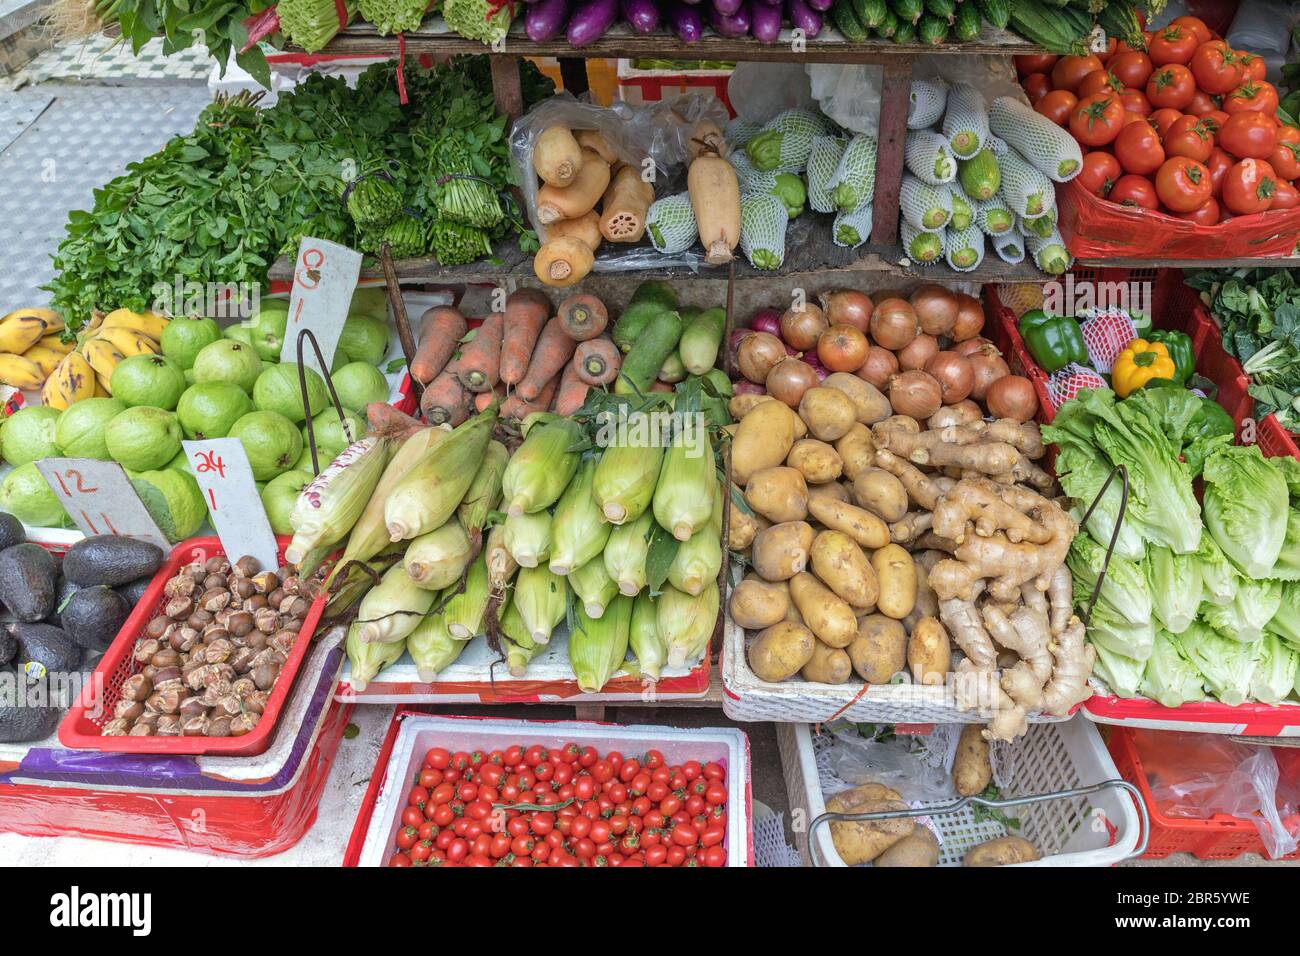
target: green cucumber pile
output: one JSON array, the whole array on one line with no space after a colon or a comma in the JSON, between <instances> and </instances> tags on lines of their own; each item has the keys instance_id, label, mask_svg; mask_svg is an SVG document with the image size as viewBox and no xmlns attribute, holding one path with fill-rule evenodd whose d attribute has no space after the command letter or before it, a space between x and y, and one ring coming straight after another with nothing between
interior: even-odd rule
<instances>
[{"instance_id":1,"label":"green cucumber pile","mask_svg":"<svg viewBox=\"0 0 1300 956\"><path fill-rule=\"evenodd\" d=\"M1012 20L1012 0L835 0L830 11L831 21L842 35L850 41L859 42L872 38L891 39L897 43L920 43L933 45L974 41L978 37L985 22L997 28L1007 28Z\"/></svg>"}]
</instances>

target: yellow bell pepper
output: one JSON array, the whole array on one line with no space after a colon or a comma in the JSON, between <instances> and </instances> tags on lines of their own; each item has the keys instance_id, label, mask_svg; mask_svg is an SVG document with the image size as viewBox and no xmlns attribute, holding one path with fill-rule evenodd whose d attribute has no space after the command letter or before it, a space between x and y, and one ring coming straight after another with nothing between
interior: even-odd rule
<instances>
[{"instance_id":1,"label":"yellow bell pepper","mask_svg":"<svg viewBox=\"0 0 1300 956\"><path fill-rule=\"evenodd\" d=\"M1129 342L1117 357L1112 368L1112 388L1121 399L1141 388L1154 378L1174 379L1176 375L1176 365L1164 344L1159 342L1149 342L1143 339L1134 339Z\"/></svg>"}]
</instances>

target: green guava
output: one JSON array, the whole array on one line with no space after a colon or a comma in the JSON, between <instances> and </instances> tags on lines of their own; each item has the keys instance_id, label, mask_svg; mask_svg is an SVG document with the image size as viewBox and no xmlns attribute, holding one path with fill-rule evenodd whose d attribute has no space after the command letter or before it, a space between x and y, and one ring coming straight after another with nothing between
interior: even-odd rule
<instances>
[{"instance_id":1,"label":"green guava","mask_svg":"<svg viewBox=\"0 0 1300 956\"><path fill-rule=\"evenodd\" d=\"M340 420L337 410L331 406L312 418L314 435L322 468L352 443L366 435L367 424L363 416L346 408L344 420ZM305 423L301 430L305 444L307 440L307 431ZM345 422L350 427L350 435L345 432Z\"/></svg>"},{"instance_id":2,"label":"green guava","mask_svg":"<svg viewBox=\"0 0 1300 956\"><path fill-rule=\"evenodd\" d=\"M104 460L110 460L105 438L106 425L127 407L124 402L116 398L92 397L76 402L63 412L58 421L55 431L55 440L66 456Z\"/></svg>"},{"instance_id":3,"label":"green guava","mask_svg":"<svg viewBox=\"0 0 1300 956\"><path fill-rule=\"evenodd\" d=\"M258 377L252 393L254 405L258 410L275 411L295 422L303 422L306 418L299 379L299 366L295 363L283 363L266 367ZM314 416L326 407L329 401L327 389L321 376L310 368L304 368L310 414Z\"/></svg>"},{"instance_id":4,"label":"green guava","mask_svg":"<svg viewBox=\"0 0 1300 956\"><path fill-rule=\"evenodd\" d=\"M332 375L334 386L340 402L347 408L364 409L372 402L386 403L389 396L389 386L384 374L372 365L362 362L352 362L345 365Z\"/></svg>"},{"instance_id":5,"label":"green guava","mask_svg":"<svg viewBox=\"0 0 1300 956\"><path fill-rule=\"evenodd\" d=\"M261 499L274 533L278 535L292 534L294 529L290 521L290 516L302 488L312 481L313 477L310 471L291 470L279 475L267 482L261 493Z\"/></svg>"},{"instance_id":6,"label":"green guava","mask_svg":"<svg viewBox=\"0 0 1300 956\"><path fill-rule=\"evenodd\" d=\"M235 422L253 409L253 402L239 385L226 381L209 381L196 384L188 388L180 398L176 411L186 437L190 439L201 439L226 437Z\"/></svg>"},{"instance_id":7,"label":"green guava","mask_svg":"<svg viewBox=\"0 0 1300 956\"><path fill-rule=\"evenodd\" d=\"M364 362L376 367L382 361L388 352L389 338L388 329L385 322L358 315L354 316L350 315L344 323L337 347L336 355L342 352L350 362Z\"/></svg>"},{"instance_id":8,"label":"green guava","mask_svg":"<svg viewBox=\"0 0 1300 956\"><path fill-rule=\"evenodd\" d=\"M183 370L191 369L200 350L207 345L219 340L222 336L219 327L213 319L205 317L178 316L170 321L162 333L161 340L162 354L173 361Z\"/></svg>"},{"instance_id":9,"label":"green guava","mask_svg":"<svg viewBox=\"0 0 1300 956\"><path fill-rule=\"evenodd\" d=\"M262 359L266 361L279 361L288 321L289 304L287 299L267 299L261 301L259 308L249 323L252 344Z\"/></svg>"},{"instance_id":10,"label":"green guava","mask_svg":"<svg viewBox=\"0 0 1300 956\"><path fill-rule=\"evenodd\" d=\"M60 449L56 437L56 428L61 414L60 410L47 406L25 406L9 416L0 427L0 457L16 466L50 457L60 456Z\"/></svg>"},{"instance_id":11,"label":"green guava","mask_svg":"<svg viewBox=\"0 0 1300 956\"><path fill-rule=\"evenodd\" d=\"M256 480L268 480L288 470L302 453L302 438L294 424L285 416L271 410L259 410L247 414L240 418L230 430L229 436L239 438L243 445Z\"/></svg>"},{"instance_id":12,"label":"green guava","mask_svg":"<svg viewBox=\"0 0 1300 956\"><path fill-rule=\"evenodd\" d=\"M111 420L105 428L106 446L111 458L130 470L140 472L163 468L181 449L182 429L175 413L151 406L134 406L126 409Z\"/></svg>"},{"instance_id":13,"label":"green guava","mask_svg":"<svg viewBox=\"0 0 1300 956\"><path fill-rule=\"evenodd\" d=\"M237 385L250 395L262 369L262 362L251 345L230 339L224 339L205 346L196 357L194 368L196 383L215 381L230 382Z\"/></svg>"},{"instance_id":14,"label":"green guava","mask_svg":"<svg viewBox=\"0 0 1300 956\"><path fill-rule=\"evenodd\" d=\"M117 364L111 376L110 387L113 396L129 407L147 405L173 411L187 387L183 368L163 355L142 354L126 358Z\"/></svg>"},{"instance_id":15,"label":"green guava","mask_svg":"<svg viewBox=\"0 0 1300 956\"><path fill-rule=\"evenodd\" d=\"M21 465L10 472L0 484L0 509L12 514L26 525L36 527L64 527L70 522L58 497L38 470L33 461Z\"/></svg>"},{"instance_id":16,"label":"green guava","mask_svg":"<svg viewBox=\"0 0 1300 956\"><path fill-rule=\"evenodd\" d=\"M158 470L145 471L131 476L132 485L143 503L163 533L173 543L192 537L203 526L208 514L203 495L194 477L187 473L168 467Z\"/></svg>"}]
</instances>

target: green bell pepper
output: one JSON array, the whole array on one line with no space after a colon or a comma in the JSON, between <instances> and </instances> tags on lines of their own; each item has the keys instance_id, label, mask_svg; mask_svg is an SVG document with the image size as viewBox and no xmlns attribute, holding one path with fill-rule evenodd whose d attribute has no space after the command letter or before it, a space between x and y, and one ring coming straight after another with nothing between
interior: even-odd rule
<instances>
[{"instance_id":1,"label":"green bell pepper","mask_svg":"<svg viewBox=\"0 0 1300 956\"><path fill-rule=\"evenodd\" d=\"M1176 370L1174 381L1181 385L1185 385L1195 370L1195 358L1191 338L1184 332L1168 330L1152 330L1147 337L1148 341L1163 343L1170 357L1174 362Z\"/></svg>"},{"instance_id":2,"label":"green bell pepper","mask_svg":"<svg viewBox=\"0 0 1300 956\"><path fill-rule=\"evenodd\" d=\"M1026 311L1019 321L1018 330L1030 354L1039 365L1049 373L1053 373L1073 362L1084 365L1090 362L1079 324L1072 316L1052 316L1040 309Z\"/></svg>"}]
</instances>

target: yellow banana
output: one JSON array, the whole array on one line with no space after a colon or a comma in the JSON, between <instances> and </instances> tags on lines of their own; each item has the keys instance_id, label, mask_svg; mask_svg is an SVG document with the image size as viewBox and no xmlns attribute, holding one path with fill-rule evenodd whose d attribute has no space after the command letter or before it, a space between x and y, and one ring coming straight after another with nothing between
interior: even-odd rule
<instances>
[{"instance_id":1,"label":"yellow banana","mask_svg":"<svg viewBox=\"0 0 1300 956\"><path fill-rule=\"evenodd\" d=\"M75 341L65 341L62 337L61 333L52 333L46 335L39 340L34 347L41 347L58 351L60 355L66 355L75 349Z\"/></svg>"},{"instance_id":2,"label":"yellow banana","mask_svg":"<svg viewBox=\"0 0 1300 956\"><path fill-rule=\"evenodd\" d=\"M15 310L0 318L1 323L15 316L21 315L34 316L46 322L47 333L61 332L64 328L64 322L60 314L49 308L30 308Z\"/></svg>"},{"instance_id":3,"label":"yellow banana","mask_svg":"<svg viewBox=\"0 0 1300 956\"><path fill-rule=\"evenodd\" d=\"M42 402L48 406L60 409L65 409L76 402L94 396L96 381L95 372L83 355L77 352L71 352L63 358L52 375L48 377L42 390Z\"/></svg>"},{"instance_id":4,"label":"yellow banana","mask_svg":"<svg viewBox=\"0 0 1300 956\"><path fill-rule=\"evenodd\" d=\"M104 383L110 381L114 368L126 357L112 343L99 337L95 337L85 342L82 346L81 350L89 364Z\"/></svg>"},{"instance_id":5,"label":"yellow banana","mask_svg":"<svg viewBox=\"0 0 1300 956\"><path fill-rule=\"evenodd\" d=\"M38 365L46 378L53 373L64 357L66 353L38 344L28 349L22 357L31 361Z\"/></svg>"},{"instance_id":6,"label":"yellow banana","mask_svg":"<svg viewBox=\"0 0 1300 956\"><path fill-rule=\"evenodd\" d=\"M95 388L93 397L97 397L101 398L112 397L110 392L102 385L96 376L95 383Z\"/></svg>"},{"instance_id":7,"label":"yellow banana","mask_svg":"<svg viewBox=\"0 0 1300 956\"><path fill-rule=\"evenodd\" d=\"M120 326L102 327L94 337L109 342L126 357L143 354L159 354L161 350L159 342L155 339L141 332Z\"/></svg>"},{"instance_id":8,"label":"yellow banana","mask_svg":"<svg viewBox=\"0 0 1300 956\"><path fill-rule=\"evenodd\" d=\"M29 391L40 389L45 379L41 366L35 361L24 356L10 353L0 353L0 383L20 389Z\"/></svg>"},{"instance_id":9,"label":"yellow banana","mask_svg":"<svg viewBox=\"0 0 1300 956\"><path fill-rule=\"evenodd\" d=\"M5 352L21 354L51 331L49 323L43 314L52 314L47 310L18 310L7 315L0 319L0 353Z\"/></svg>"},{"instance_id":10,"label":"yellow banana","mask_svg":"<svg viewBox=\"0 0 1300 956\"><path fill-rule=\"evenodd\" d=\"M124 328L143 333L156 341L160 340L162 332L170 321L165 317L152 312L136 313L126 309L117 309L104 316L98 327L99 332L115 328Z\"/></svg>"}]
</instances>

